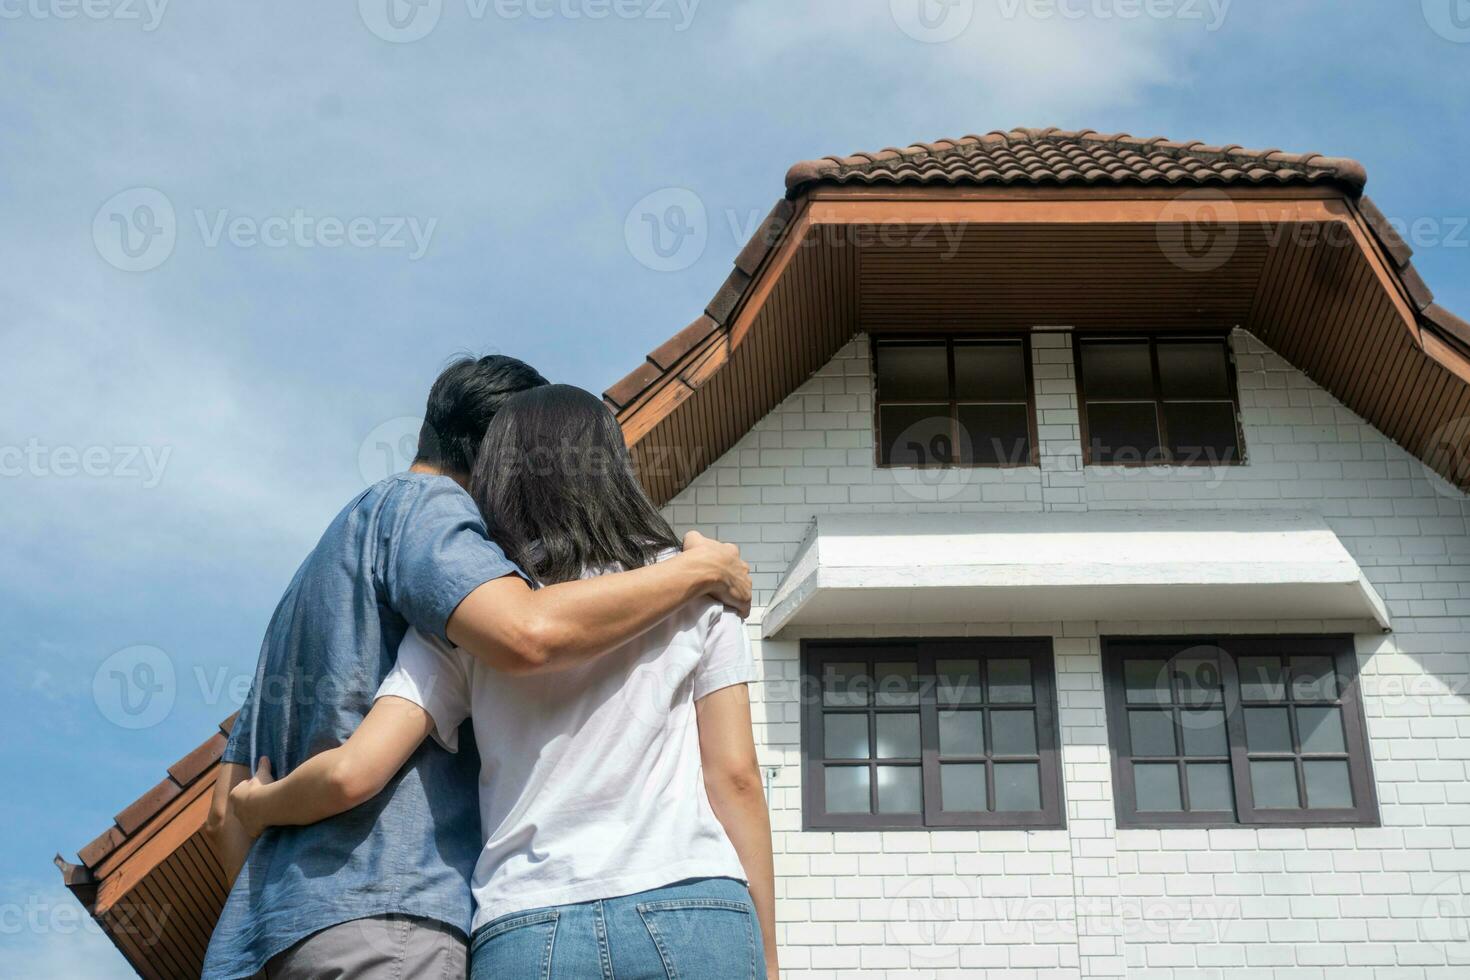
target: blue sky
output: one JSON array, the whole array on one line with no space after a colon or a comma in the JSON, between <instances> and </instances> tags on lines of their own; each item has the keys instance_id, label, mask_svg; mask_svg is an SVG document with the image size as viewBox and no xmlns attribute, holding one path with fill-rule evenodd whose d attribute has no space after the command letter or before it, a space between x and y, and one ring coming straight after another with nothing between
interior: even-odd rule
<instances>
[{"instance_id":1,"label":"blue sky","mask_svg":"<svg viewBox=\"0 0 1470 980\"><path fill-rule=\"evenodd\" d=\"M7 681L0 690L0 951L10 975L124 976L125 966L59 886L49 856L73 853L236 707L278 593L327 520L368 480L384 474L437 369L457 350L514 352L555 378L600 391L701 310L748 232L781 193L784 169L799 159L1015 126L1063 126L1346 155L1363 160L1382 210L1413 227L1419 267L1447 307L1470 311L1470 128L1470 0L1353 3L1184 0L628 0L395 0L324 3L188 4L163 0L0 0L0 336L5 382L0 388L0 647ZM653 203L684 202L694 245L660 259L637 217Z\"/></svg>"}]
</instances>

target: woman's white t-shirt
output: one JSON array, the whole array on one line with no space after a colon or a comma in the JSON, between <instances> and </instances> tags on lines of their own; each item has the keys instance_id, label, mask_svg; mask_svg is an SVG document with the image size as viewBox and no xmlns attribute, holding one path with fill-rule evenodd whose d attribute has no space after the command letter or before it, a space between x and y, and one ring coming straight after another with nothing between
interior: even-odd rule
<instances>
[{"instance_id":1,"label":"woman's white t-shirt","mask_svg":"<svg viewBox=\"0 0 1470 980\"><path fill-rule=\"evenodd\" d=\"M458 750L458 728L470 717L481 760L479 791L484 847L474 872L475 928L512 912L632 894L697 876L746 879L737 854L711 808L703 784L694 702L721 688L754 680L755 672L748 637L740 617L711 600L691 602L640 638L581 667L553 674L510 676L493 670L453 646L411 628L399 648L397 663L376 694L404 698L422 707L433 717L435 739L452 752Z\"/></svg>"}]
</instances>

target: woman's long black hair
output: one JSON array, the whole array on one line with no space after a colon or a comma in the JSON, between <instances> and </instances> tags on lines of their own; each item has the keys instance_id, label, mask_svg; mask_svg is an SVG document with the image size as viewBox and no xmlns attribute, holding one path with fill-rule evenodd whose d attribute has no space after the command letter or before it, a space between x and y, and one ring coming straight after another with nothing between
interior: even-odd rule
<instances>
[{"instance_id":1,"label":"woman's long black hair","mask_svg":"<svg viewBox=\"0 0 1470 980\"><path fill-rule=\"evenodd\" d=\"M602 400L588 392L570 385L547 385L518 393L506 401L490 423L471 477L470 491L485 518L490 535L527 574L543 585L578 579L584 570L619 565L626 570L650 564L661 551L680 546L674 533L637 481L620 427Z\"/></svg>"}]
</instances>

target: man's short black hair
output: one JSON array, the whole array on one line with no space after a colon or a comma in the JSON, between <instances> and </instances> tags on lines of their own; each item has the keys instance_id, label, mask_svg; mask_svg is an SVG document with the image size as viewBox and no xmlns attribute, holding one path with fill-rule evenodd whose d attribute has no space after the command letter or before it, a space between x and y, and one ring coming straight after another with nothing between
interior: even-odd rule
<instances>
[{"instance_id":1,"label":"man's short black hair","mask_svg":"<svg viewBox=\"0 0 1470 980\"><path fill-rule=\"evenodd\" d=\"M466 476L471 473L489 422L508 398L520 392L548 384L547 380L533 368L517 358L503 355L489 355L478 359L467 357L454 361L438 377L430 391L420 435L415 463L431 465L444 472Z\"/></svg>"}]
</instances>

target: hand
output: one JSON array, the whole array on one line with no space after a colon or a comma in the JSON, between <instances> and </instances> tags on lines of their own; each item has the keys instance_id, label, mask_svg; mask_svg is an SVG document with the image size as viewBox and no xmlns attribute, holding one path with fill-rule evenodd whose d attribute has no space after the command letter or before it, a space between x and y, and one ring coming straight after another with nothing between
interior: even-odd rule
<instances>
[{"instance_id":1,"label":"hand","mask_svg":"<svg viewBox=\"0 0 1470 980\"><path fill-rule=\"evenodd\" d=\"M710 574L711 585L707 594L735 610L743 618L748 617L751 607L753 587L748 564L741 559L738 547L711 539L696 531L691 531L683 537L683 554L688 558L705 563Z\"/></svg>"},{"instance_id":2,"label":"hand","mask_svg":"<svg viewBox=\"0 0 1470 980\"><path fill-rule=\"evenodd\" d=\"M251 779L240 782L230 792L230 808L236 819L252 839L258 838L266 827L259 809L263 788L275 781L268 757L261 757L256 770Z\"/></svg>"}]
</instances>

